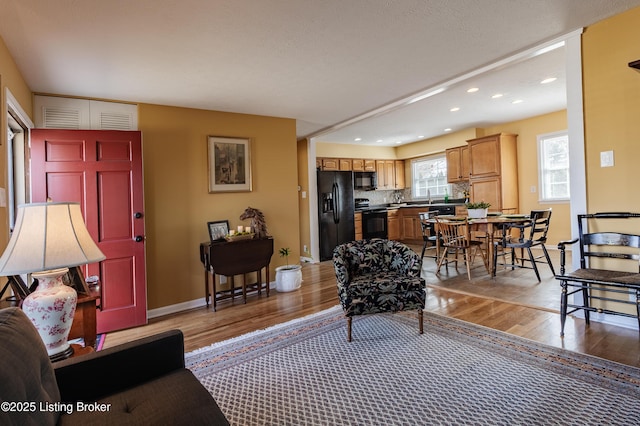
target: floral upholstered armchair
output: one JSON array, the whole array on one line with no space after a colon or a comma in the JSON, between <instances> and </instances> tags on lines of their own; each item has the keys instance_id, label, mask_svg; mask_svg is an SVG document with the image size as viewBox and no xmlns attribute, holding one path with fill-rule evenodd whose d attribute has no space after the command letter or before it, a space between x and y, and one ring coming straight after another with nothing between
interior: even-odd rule
<instances>
[{"instance_id":1,"label":"floral upholstered armchair","mask_svg":"<svg viewBox=\"0 0 640 426\"><path fill-rule=\"evenodd\" d=\"M418 310L420 334L423 332L423 312L426 296L424 279L420 277L421 269L421 257L407 246L396 241L380 239L354 241L337 246L332 254L337 281L338 296L347 320L347 340L351 342L352 317L356 315L413 310Z\"/></svg>"}]
</instances>

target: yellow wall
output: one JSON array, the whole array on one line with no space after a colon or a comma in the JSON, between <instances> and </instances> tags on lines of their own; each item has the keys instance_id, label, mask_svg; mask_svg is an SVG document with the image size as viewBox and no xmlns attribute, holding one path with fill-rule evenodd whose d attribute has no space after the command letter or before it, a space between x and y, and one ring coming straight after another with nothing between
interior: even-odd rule
<instances>
[{"instance_id":1,"label":"yellow wall","mask_svg":"<svg viewBox=\"0 0 640 426\"><path fill-rule=\"evenodd\" d=\"M587 183L587 201L588 211L592 213L603 211L627 211L640 212L640 197L638 197L637 180L640 155L640 72L628 67L628 63L640 59L640 7L588 27L583 36L583 68L586 161ZM600 168L600 151L614 150L615 167Z\"/></svg>"},{"instance_id":2,"label":"yellow wall","mask_svg":"<svg viewBox=\"0 0 640 426\"><path fill-rule=\"evenodd\" d=\"M528 212L535 209L553 209L552 218L548 236L548 246L555 247L559 241L570 239L570 226L571 222L569 202L551 203L538 203L539 193L538 180L537 135L567 130L567 117L566 110L534 117L528 119L507 123L483 129L486 135L502 132L517 134L517 152L519 195L519 212ZM531 186L536 186L536 193L531 192Z\"/></svg>"},{"instance_id":3,"label":"yellow wall","mask_svg":"<svg viewBox=\"0 0 640 426\"><path fill-rule=\"evenodd\" d=\"M198 299L204 297L202 265L199 260L199 243L209 239L206 222L227 219L232 229L241 224L249 226L249 221L240 221L239 217L248 206L260 209L264 213L269 232L274 238L275 253L272 259L270 279L275 279L274 268L285 263L277 252L280 247L291 247L291 260L299 257L299 233L295 120L142 104L139 107L139 126L143 136L143 146L147 250L148 305L151 309ZM251 138L253 192L208 194L207 135Z\"/></svg>"},{"instance_id":4,"label":"yellow wall","mask_svg":"<svg viewBox=\"0 0 640 426\"><path fill-rule=\"evenodd\" d=\"M364 147L359 145L349 144L344 144L320 142L316 142L316 157L328 157L351 158L380 159L396 159L395 147L382 147L368 146Z\"/></svg>"},{"instance_id":5,"label":"yellow wall","mask_svg":"<svg viewBox=\"0 0 640 426\"><path fill-rule=\"evenodd\" d=\"M396 148L397 156L400 159L409 159L444 152L446 149L466 145L467 140L481 136L481 129L470 128L458 132L450 133L437 137L401 146ZM410 176L406 182L411 182Z\"/></svg>"}]
</instances>

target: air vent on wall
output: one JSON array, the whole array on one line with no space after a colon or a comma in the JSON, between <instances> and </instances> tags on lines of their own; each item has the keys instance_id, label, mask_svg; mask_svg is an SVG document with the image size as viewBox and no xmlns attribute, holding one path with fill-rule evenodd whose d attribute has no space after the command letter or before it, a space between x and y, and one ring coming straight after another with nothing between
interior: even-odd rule
<instances>
[{"instance_id":1,"label":"air vent on wall","mask_svg":"<svg viewBox=\"0 0 640 426\"><path fill-rule=\"evenodd\" d=\"M132 123L131 115L127 114L121 114L109 112L100 112L100 129L107 130L134 130Z\"/></svg>"},{"instance_id":2,"label":"air vent on wall","mask_svg":"<svg viewBox=\"0 0 640 426\"><path fill-rule=\"evenodd\" d=\"M627 65L630 65L628 66L634 68L638 70L640 70L640 60L636 60L636 61L631 62Z\"/></svg>"},{"instance_id":3,"label":"air vent on wall","mask_svg":"<svg viewBox=\"0 0 640 426\"><path fill-rule=\"evenodd\" d=\"M80 111L73 109L66 109L53 106L47 106L42 108L43 114L44 128L74 129L80 129Z\"/></svg>"}]
</instances>

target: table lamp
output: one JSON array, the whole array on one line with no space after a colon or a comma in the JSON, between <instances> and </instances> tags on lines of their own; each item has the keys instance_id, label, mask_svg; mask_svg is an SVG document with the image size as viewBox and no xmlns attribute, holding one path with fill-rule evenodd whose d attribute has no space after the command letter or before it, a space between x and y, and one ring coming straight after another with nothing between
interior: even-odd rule
<instances>
[{"instance_id":1,"label":"table lamp","mask_svg":"<svg viewBox=\"0 0 640 426\"><path fill-rule=\"evenodd\" d=\"M73 320L77 301L77 294L74 288L64 284L63 278L70 267L97 262L106 258L94 242L85 225L79 203L33 203L19 206L15 227L9 242L0 260L0 276L10 276L29 273L39 282L36 290L25 298L22 304L22 309L34 324L40 335L52 360L62 359L71 355L73 351L67 340Z\"/></svg>"}]
</instances>

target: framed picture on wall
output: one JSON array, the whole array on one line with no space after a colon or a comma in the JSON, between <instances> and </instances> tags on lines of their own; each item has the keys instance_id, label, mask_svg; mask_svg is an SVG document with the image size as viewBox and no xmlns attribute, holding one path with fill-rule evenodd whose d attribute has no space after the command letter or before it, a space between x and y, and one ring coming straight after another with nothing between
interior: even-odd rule
<instances>
[{"instance_id":1,"label":"framed picture on wall","mask_svg":"<svg viewBox=\"0 0 640 426\"><path fill-rule=\"evenodd\" d=\"M208 165L209 193L226 192L248 192L252 190L251 173L251 155L250 139L246 138L236 138L228 137L208 136Z\"/></svg>"},{"instance_id":2,"label":"framed picture on wall","mask_svg":"<svg viewBox=\"0 0 640 426\"><path fill-rule=\"evenodd\" d=\"M229 224L228 220L223 220L221 221L212 221L207 223L207 224L211 242L215 241L224 240L225 235L229 234Z\"/></svg>"}]
</instances>

